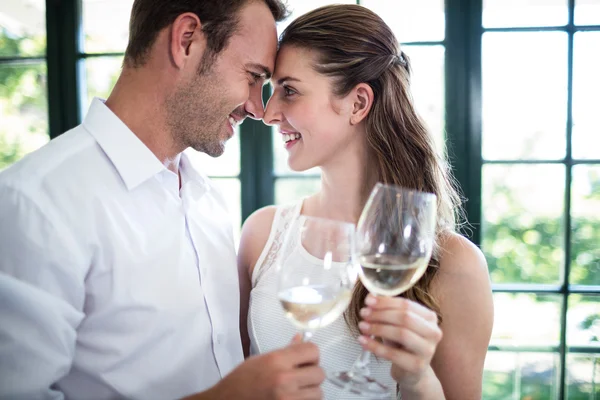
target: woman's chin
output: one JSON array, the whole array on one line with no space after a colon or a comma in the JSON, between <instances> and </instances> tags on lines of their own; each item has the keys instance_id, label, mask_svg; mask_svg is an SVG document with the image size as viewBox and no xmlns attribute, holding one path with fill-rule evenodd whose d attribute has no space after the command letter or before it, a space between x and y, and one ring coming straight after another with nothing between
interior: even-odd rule
<instances>
[{"instance_id":1,"label":"woman's chin","mask_svg":"<svg viewBox=\"0 0 600 400\"><path fill-rule=\"evenodd\" d=\"M310 169L316 167L313 165L305 164L297 162L292 162L288 159L288 166L292 171L297 172L304 172Z\"/></svg>"}]
</instances>

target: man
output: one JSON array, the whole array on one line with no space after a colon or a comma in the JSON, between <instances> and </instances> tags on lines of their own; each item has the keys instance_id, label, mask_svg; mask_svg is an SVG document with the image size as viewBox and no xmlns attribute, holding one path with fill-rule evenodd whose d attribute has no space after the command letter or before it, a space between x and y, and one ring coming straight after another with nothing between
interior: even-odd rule
<instances>
[{"instance_id":1,"label":"man","mask_svg":"<svg viewBox=\"0 0 600 400\"><path fill-rule=\"evenodd\" d=\"M284 18L285 8L278 0L136 0L132 10L129 43L121 76L106 103L95 98L83 123L0 174L0 398L21 399L172 399L190 395L190 399L319 398L323 372L318 366L318 350L313 344L295 343L277 352L253 358L243 363L238 324L239 312L238 280L232 231L222 198L210 181L193 169L182 151L189 147L219 157L237 125L246 117L262 118L261 86L273 71L277 45L275 21Z\"/></svg>"}]
</instances>

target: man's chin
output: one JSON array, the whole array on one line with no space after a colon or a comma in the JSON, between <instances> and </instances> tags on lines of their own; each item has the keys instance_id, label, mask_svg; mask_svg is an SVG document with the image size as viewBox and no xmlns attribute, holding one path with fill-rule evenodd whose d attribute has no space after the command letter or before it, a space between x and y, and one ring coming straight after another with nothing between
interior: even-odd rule
<instances>
[{"instance_id":1,"label":"man's chin","mask_svg":"<svg viewBox=\"0 0 600 400\"><path fill-rule=\"evenodd\" d=\"M225 150L225 142L220 142L218 143L214 143L209 145L203 144L196 145L190 146L195 150L199 152L204 153L214 158L221 156Z\"/></svg>"}]
</instances>

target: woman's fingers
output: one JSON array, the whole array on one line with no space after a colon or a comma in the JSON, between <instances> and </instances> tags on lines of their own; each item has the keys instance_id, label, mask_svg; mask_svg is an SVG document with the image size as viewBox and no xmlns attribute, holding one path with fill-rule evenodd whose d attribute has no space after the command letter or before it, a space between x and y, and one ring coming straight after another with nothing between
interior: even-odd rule
<instances>
[{"instance_id":1,"label":"woman's fingers","mask_svg":"<svg viewBox=\"0 0 600 400\"><path fill-rule=\"evenodd\" d=\"M375 311L390 309L407 312L412 312L428 321L437 323L437 316L433 311L418 303L404 298L396 297L392 297L374 296L370 294L365 298L365 304L371 309Z\"/></svg>"},{"instance_id":2,"label":"woman's fingers","mask_svg":"<svg viewBox=\"0 0 600 400\"><path fill-rule=\"evenodd\" d=\"M393 343L383 343L382 345L392 350L400 349L403 351L422 356L428 358L432 357L438 342L436 339L428 339L421 336L407 328L381 324L372 324L362 321L359 325L361 332L367 336L374 336Z\"/></svg>"},{"instance_id":3,"label":"woman's fingers","mask_svg":"<svg viewBox=\"0 0 600 400\"><path fill-rule=\"evenodd\" d=\"M365 350L367 350L379 357L389 360L398 368L410 374L417 374L429 365L431 358L420 354L418 355L401 348L393 348L365 336L360 336L359 340Z\"/></svg>"},{"instance_id":4,"label":"woman's fingers","mask_svg":"<svg viewBox=\"0 0 600 400\"><path fill-rule=\"evenodd\" d=\"M398 327L403 327L425 338L439 341L441 332L436 323L426 319L412 311L407 311L400 309L390 309L376 310L369 308L363 308L360 314L364 321L371 324L385 324Z\"/></svg>"}]
</instances>

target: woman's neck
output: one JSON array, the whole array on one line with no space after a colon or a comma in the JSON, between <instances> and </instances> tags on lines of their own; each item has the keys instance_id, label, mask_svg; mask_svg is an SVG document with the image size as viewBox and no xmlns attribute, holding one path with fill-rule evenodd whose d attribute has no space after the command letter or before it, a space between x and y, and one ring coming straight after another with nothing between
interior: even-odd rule
<instances>
[{"instance_id":1,"label":"woman's neck","mask_svg":"<svg viewBox=\"0 0 600 400\"><path fill-rule=\"evenodd\" d=\"M349 149L338 157L322 167L321 186L320 192L311 197L305 204L304 209L305 214L331 219L357 223L372 186L376 183L377 179L371 168L368 168L367 156L365 146L360 146L360 149Z\"/></svg>"}]
</instances>

